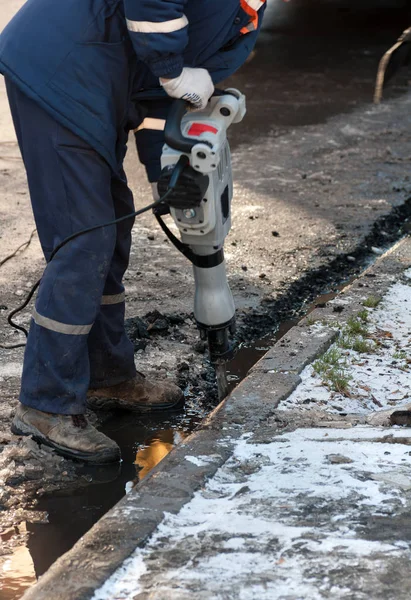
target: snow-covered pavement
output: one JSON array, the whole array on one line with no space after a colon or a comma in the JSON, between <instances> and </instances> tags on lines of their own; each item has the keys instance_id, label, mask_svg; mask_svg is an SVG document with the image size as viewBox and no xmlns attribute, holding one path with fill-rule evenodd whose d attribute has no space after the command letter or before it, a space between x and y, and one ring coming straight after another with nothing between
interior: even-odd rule
<instances>
[{"instance_id":1,"label":"snow-covered pavement","mask_svg":"<svg viewBox=\"0 0 411 600\"><path fill-rule=\"evenodd\" d=\"M302 382L279 408L281 413L316 410L330 414L330 418L340 415L339 427L302 428L280 434L266 429L266 439L255 441L251 432L237 440L232 456L176 515L167 514L145 547L138 549L93 596L93 600L183 600L187 599L292 600L409 598L411 586L401 569L411 561L409 526L411 491L411 429L398 427L375 427L365 424L355 424L348 417L369 415L386 409L397 410L410 401L411 325L411 270L389 289L382 300L365 300L363 309L345 323L337 340L326 353L302 372ZM186 457L199 465L211 457ZM314 322L312 327L320 330L324 325ZM344 389L337 389L342 380Z\"/></svg>"},{"instance_id":2,"label":"snow-covered pavement","mask_svg":"<svg viewBox=\"0 0 411 600\"><path fill-rule=\"evenodd\" d=\"M397 430L385 443L386 431L363 426L341 431L336 429L305 429L285 434L266 444L256 444L244 437L240 440L232 457L178 515L167 515L146 547L137 550L94 596L93 600L127 600L149 598L160 600L206 599L273 600L319 600L325 598L374 598L364 594L364 583L386 574L387 562L411 559L408 542L391 539L389 521L398 522L407 504L411 487L410 446L396 442L403 433ZM406 443L411 445L411 434Z\"/></svg>"}]
</instances>

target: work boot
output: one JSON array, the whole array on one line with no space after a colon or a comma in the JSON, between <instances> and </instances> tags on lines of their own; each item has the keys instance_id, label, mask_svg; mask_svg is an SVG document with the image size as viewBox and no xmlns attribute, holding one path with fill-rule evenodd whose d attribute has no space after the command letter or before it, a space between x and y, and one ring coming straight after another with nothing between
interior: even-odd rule
<instances>
[{"instance_id":1,"label":"work boot","mask_svg":"<svg viewBox=\"0 0 411 600\"><path fill-rule=\"evenodd\" d=\"M75 459L90 463L101 464L116 462L120 461L120 450L117 444L94 427L90 425L84 415L71 415L53 414L37 410L20 404L11 426L12 433L17 435L30 436L36 441L51 447L58 453L68 458Z\"/></svg>"},{"instance_id":2,"label":"work boot","mask_svg":"<svg viewBox=\"0 0 411 600\"><path fill-rule=\"evenodd\" d=\"M90 409L97 410L120 409L141 412L161 411L173 409L176 410L183 406L184 402L184 395L180 388L171 383L154 383L138 372L134 379L109 387L89 390L87 402Z\"/></svg>"}]
</instances>

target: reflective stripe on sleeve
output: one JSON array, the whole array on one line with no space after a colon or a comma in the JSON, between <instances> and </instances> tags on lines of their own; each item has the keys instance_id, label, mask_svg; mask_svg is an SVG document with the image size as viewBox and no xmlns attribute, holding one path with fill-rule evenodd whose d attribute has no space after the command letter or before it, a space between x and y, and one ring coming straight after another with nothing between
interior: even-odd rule
<instances>
[{"instance_id":1,"label":"reflective stripe on sleeve","mask_svg":"<svg viewBox=\"0 0 411 600\"><path fill-rule=\"evenodd\" d=\"M101 305L113 305L123 303L125 300L125 294L124 292L119 294L113 295L106 295L102 296Z\"/></svg>"},{"instance_id":2,"label":"reflective stripe on sleeve","mask_svg":"<svg viewBox=\"0 0 411 600\"><path fill-rule=\"evenodd\" d=\"M86 325L72 325L56 321L52 319L45 317L41 315L34 309L33 310L32 316L36 324L49 330L59 333L70 335L87 335L90 331L93 325L94 324Z\"/></svg>"},{"instance_id":3,"label":"reflective stripe on sleeve","mask_svg":"<svg viewBox=\"0 0 411 600\"><path fill-rule=\"evenodd\" d=\"M253 10L257 11L265 4L265 0L264 1L258 0L245 0L245 4L246 4Z\"/></svg>"},{"instance_id":4,"label":"reflective stripe on sleeve","mask_svg":"<svg viewBox=\"0 0 411 600\"><path fill-rule=\"evenodd\" d=\"M166 120L164 119L159 119L147 117L143 121L135 130L134 128L134 132L137 132L143 130L152 130L163 131L165 128Z\"/></svg>"},{"instance_id":5,"label":"reflective stripe on sleeve","mask_svg":"<svg viewBox=\"0 0 411 600\"><path fill-rule=\"evenodd\" d=\"M254 22L250 22L249 24L241 29L241 34L245 35L246 34L256 30L256 25ZM257 24L258 26L258 23Z\"/></svg>"},{"instance_id":6,"label":"reflective stripe on sleeve","mask_svg":"<svg viewBox=\"0 0 411 600\"><path fill-rule=\"evenodd\" d=\"M140 33L169 33L177 31L182 29L188 25L188 19L184 14L182 17L175 19L167 21L161 22L139 21L135 21L127 19L127 27L129 31Z\"/></svg>"}]
</instances>

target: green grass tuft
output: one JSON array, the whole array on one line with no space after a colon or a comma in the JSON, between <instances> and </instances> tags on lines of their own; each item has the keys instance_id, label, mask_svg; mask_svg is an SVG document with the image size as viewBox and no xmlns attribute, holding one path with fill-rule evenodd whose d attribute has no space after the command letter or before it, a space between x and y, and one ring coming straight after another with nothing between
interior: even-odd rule
<instances>
[{"instance_id":1,"label":"green grass tuft","mask_svg":"<svg viewBox=\"0 0 411 600\"><path fill-rule=\"evenodd\" d=\"M374 296L370 296L365 300L363 302L363 306L369 308L375 308L379 305L381 301L381 297Z\"/></svg>"},{"instance_id":2,"label":"green grass tuft","mask_svg":"<svg viewBox=\"0 0 411 600\"><path fill-rule=\"evenodd\" d=\"M373 345L361 336L354 336L347 333L343 333L337 342L340 347L347 350L352 350L359 353L373 353L374 349Z\"/></svg>"},{"instance_id":3,"label":"green grass tuft","mask_svg":"<svg viewBox=\"0 0 411 600\"><path fill-rule=\"evenodd\" d=\"M374 352L374 349L372 345L366 340L360 337L356 337L354 341L352 346L352 350L359 353L370 353Z\"/></svg>"},{"instance_id":4,"label":"green grass tuft","mask_svg":"<svg viewBox=\"0 0 411 600\"><path fill-rule=\"evenodd\" d=\"M340 369L331 369L327 374L327 378L329 387L335 391L342 394L346 394L348 392L349 382L351 381L352 377L347 374L344 370Z\"/></svg>"},{"instance_id":5,"label":"green grass tuft","mask_svg":"<svg viewBox=\"0 0 411 600\"><path fill-rule=\"evenodd\" d=\"M351 378L344 370L346 364L343 356L341 352L338 348L334 347L329 350L321 357L313 363L313 368L317 374L321 377L323 383L332 390L341 393L347 393L348 389L348 384Z\"/></svg>"},{"instance_id":6,"label":"green grass tuft","mask_svg":"<svg viewBox=\"0 0 411 600\"><path fill-rule=\"evenodd\" d=\"M352 347L354 340L353 336L350 335L346 333L342 332L337 342L338 346L343 349L350 350L352 349Z\"/></svg>"},{"instance_id":7,"label":"green grass tuft","mask_svg":"<svg viewBox=\"0 0 411 600\"><path fill-rule=\"evenodd\" d=\"M349 335L366 337L369 332L367 327L364 322L357 318L353 316L348 319L346 327L344 331Z\"/></svg>"},{"instance_id":8,"label":"green grass tuft","mask_svg":"<svg viewBox=\"0 0 411 600\"><path fill-rule=\"evenodd\" d=\"M323 371L329 367L338 366L339 362L342 358L342 354L339 349L334 347L327 351L321 358L316 361L313 365L316 371L318 369L315 367L316 363L319 369Z\"/></svg>"},{"instance_id":9,"label":"green grass tuft","mask_svg":"<svg viewBox=\"0 0 411 600\"><path fill-rule=\"evenodd\" d=\"M367 310L366 309L362 309L364 310L359 311L358 315L357 315L360 320L365 323L367 323L369 320L369 314Z\"/></svg>"}]
</instances>

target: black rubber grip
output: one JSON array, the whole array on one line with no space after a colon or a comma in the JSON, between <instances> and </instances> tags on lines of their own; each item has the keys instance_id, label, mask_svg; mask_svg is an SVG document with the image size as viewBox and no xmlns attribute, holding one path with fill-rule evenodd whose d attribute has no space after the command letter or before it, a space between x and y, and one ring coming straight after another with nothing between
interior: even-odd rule
<instances>
[{"instance_id":1,"label":"black rubber grip","mask_svg":"<svg viewBox=\"0 0 411 600\"><path fill-rule=\"evenodd\" d=\"M172 103L165 127L165 139L166 143L169 147L184 153L186 154L190 154L193 147L198 143L202 143L212 148L212 144L205 140L201 140L194 138L188 138L183 135L181 131L181 126L182 120L190 105L185 100L177 99ZM220 91L218 90L218 96Z\"/></svg>"},{"instance_id":2,"label":"black rubber grip","mask_svg":"<svg viewBox=\"0 0 411 600\"><path fill-rule=\"evenodd\" d=\"M165 127L165 141L168 146L174 149L190 155L192 149L198 140L186 138L181 132L181 123L183 118L187 111L188 105L186 101L178 99L172 103Z\"/></svg>"}]
</instances>

